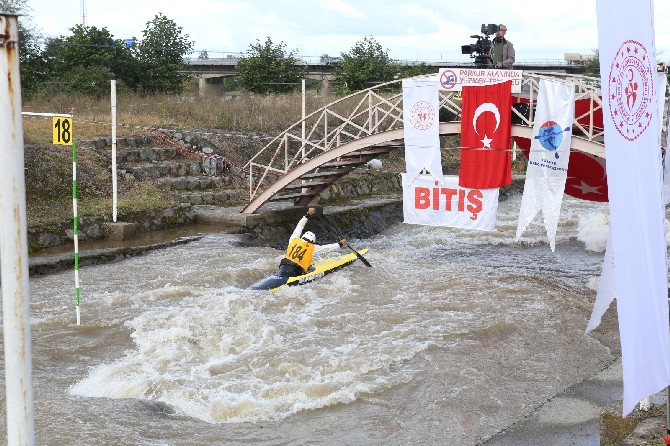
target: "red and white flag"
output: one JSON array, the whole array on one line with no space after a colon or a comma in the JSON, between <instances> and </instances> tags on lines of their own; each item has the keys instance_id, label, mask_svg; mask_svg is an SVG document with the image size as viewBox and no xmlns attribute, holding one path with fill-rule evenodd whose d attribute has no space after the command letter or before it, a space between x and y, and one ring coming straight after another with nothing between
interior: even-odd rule
<instances>
[{"instance_id":1,"label":"red and white flag","mask_svg":"<svg viewBox=\"0 0 670 446\"><path fill-rule=\"evenodd\" d=\"M459 183L462 187L479 189L498 188L512 183L510 150L511 144L511 80L497 84L481 86L463 86L462 91L461 152Z\"/></svg>"},{"instance_id":2,"label":"red and white flag","mask_svg":"<svg viewBox=\"0 0 670 446\"><path fill-rule=\"evenodd\" d=\"M670 357L668 307L668 290L661 155L659 134L660 124L657 102L656 50L654 37L653 0L637 2L633 8L628 0L596 0L597 12L606 158L611 221L611 244L614 263L614 294L616 298L622 353L623 379L623 415L629 414L640 400L665 388L670 384Z\"/></svg>"},{"instance_id":3,"label":"red and white flag","mask_svg":"<svg viewBox=\"0 0 670 446\"><path fill-rule=\"evenodd\" d=\"M436 178L442 178L442 171L439 132L439 81L433 77L428 78L420 77L416 78L403 79L402 83L403 89L403 115L406 171L412 180L425 169Z\"/></svg>"},{"instance_id":4,"label":"red and white flag","mask_svg":"<svg viewBox=\"0 0 670 446\"><path fill-rule=\"evenodd\" d=\"M592 314L586 329L586 333L588 333L596 328L600 324L602 317L614 299L614 262L611 245L611 233L608 239L604 259L602 272L600 277L599 286ZM659 117L663 116L663 109L665 102L665 94L667 87L667 80L665 72L658 72L658 85L657 94L659 110ZM670 191L667 156L666 151L666 163L664 169L664 202L667 206L670 196Z\"/></svg>"},{"instance_id":5,"label":"red and white flag","mask_svg":"<svg viewBox=\"0 0 670 446\"><path fill-rule=\"evenodd\" d=\"M524 231L541 210L551 250L555 251L555 240L568 170L574 111L574 85L540 79L538 98L526 177L515 240L519 240Z\"/></svg>"}]
</instances>

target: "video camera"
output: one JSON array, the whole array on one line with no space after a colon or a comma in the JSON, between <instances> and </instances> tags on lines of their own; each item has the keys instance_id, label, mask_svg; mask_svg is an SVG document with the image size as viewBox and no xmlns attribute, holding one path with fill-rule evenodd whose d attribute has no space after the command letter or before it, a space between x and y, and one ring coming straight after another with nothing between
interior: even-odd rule
<instances>
[{"instance_id":1,"label":"video camera","mask_svg":"<svg viewBox=\"0 0 670 446\"><path fill-rule=\"evenodd\" d=\"M463 54L468 54L472 58L474 58L474 62L477 67L483 67L492 66L491 51L492 43L489 36L496 33L498 30L498 25L494 24L481 24L481 31L482 35L471 35L471 38L477 39L476 43L472 44L462 45L461 50Z\"/></svg>"}]
</instances>

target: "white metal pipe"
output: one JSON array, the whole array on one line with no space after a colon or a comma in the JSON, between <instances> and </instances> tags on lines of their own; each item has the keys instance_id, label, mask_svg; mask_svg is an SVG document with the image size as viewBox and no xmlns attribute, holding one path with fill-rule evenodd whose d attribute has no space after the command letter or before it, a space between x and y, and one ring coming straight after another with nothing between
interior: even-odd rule
<instances>
[{"instance_id":1,"label":"white metal pipe","mask_svg":"<svg viewBox=\"0 0 670 446\"><path fill-rule=\"evenodd\" d=\"M24 148L21 109L21 89L20 85L18 23L16 15L1 14L0 19L0 124L3 129L0 133L0 274L2 278L3 320L4 341L7 433L7 445L35 445L34 430L31 349L31 333L29 309L29 281L24 163Z\"/></svg>"},{"instance_id":2,"label":"white metal pipe","mask_svg":"<svg viewBox=\"0 0 670 446\"><path fill-rule=\"evenodd\" d=\"M301 81L302 95L302 117L301 115L302 123L302 131L301 135L302 139L302 162L304 162L305 152L306 125L305 121L306 113L306 87L305 80L304 77Z\"/></svg>"},{"instance_id":3,"label":"white metal pipe","mask_svg":"<svg viewBox=\"0 0 670 446\"><path fill-rule=\"evenodd\" d=\"M306 124L305 120L306 114L306 85L304 77L301 81L302 97L302 106L301 113L302 125L301 142L302 146L301 155L301 163L305 163L305 148L306 128ZM303 179L300 183L304 183L307 181ZM305 192L305 189L302 189L302 192Z\"/></svg>"},{"instance_id":4,"label":"white metal pipe","mask_svg":"<svg viewBox=\"0 0 670 446\"><path fill-rule=\"evenodd\" d=\"M117 171L117 158L116 135L116 80L111 80L111 110L112 132L111 136L112 142L112 178L113 200L113 222L117 222L117 214L118 200L117 196L118 192Z\"/></svg>"}]
</instances>

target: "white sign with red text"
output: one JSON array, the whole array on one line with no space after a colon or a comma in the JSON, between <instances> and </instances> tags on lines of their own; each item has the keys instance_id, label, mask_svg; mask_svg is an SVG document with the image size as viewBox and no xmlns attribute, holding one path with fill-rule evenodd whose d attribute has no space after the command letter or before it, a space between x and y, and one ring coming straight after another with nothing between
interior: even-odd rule
<instances>
[{"instance_id":1,"label":"white sign with red text","mask_svg":"<svg viewBox=\"0 0 670 446\"><path fill-rule=\"evenodd\" d=\"M420 175L413 179L402 173L404 223L434 226L445 226L476 230L491 231L495 230L499 191L499 188L485 189L472 189L460 187L458 183L458 176L443 176L441 181L436 181L432 175Z\"/></svg>"},{"instance_id":2,"label":"white sign with red text","mask_svg":"<svg viewBox=\"0 0 670 446\"><path fill-rule=\"evenodd\" d=\"M474 67L472 68L440 68L439 73L440 89L447 91L462 91L462 86L477 86L488 85L503 82L508 80L512 81L511 93L520 93L521 91L523 70L487 69L479 69Z\"/></svg>"}]
</instances>

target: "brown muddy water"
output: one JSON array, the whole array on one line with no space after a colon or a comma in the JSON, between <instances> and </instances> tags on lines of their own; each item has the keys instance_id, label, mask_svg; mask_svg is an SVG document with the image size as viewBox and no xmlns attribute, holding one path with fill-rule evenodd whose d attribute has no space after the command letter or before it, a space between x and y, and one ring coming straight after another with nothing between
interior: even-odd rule
<instances>
[{"instance_id":1,"label":"brown muddy water","mask_svg":"<svg viewBox=\"0 0 670 446\"><path fill-rule=\"evenodd\" d=\"M590 336L583 336L594 299L608 228L607 206L565 198L555 252L550 251L542 225L532 224L519 243L514 243L520 196L501 202L495 233L399 224L370 239L352 240L353 247L369 247L370 269L358 262L317 282L272 293L244 290L248 285L275 270L282 253L272 248L242 246L240 236L209 232L198 241L153 252L118 263L81 268L81 326L76 326L72 271L30 279L36 444L56 446L91 445L473 445L520 420L547 399L600 370L620 354L615 311L608 311L602 327ZM0 436L6 431L4 418L0 424Z\"/></svg>"}]
</instances>

